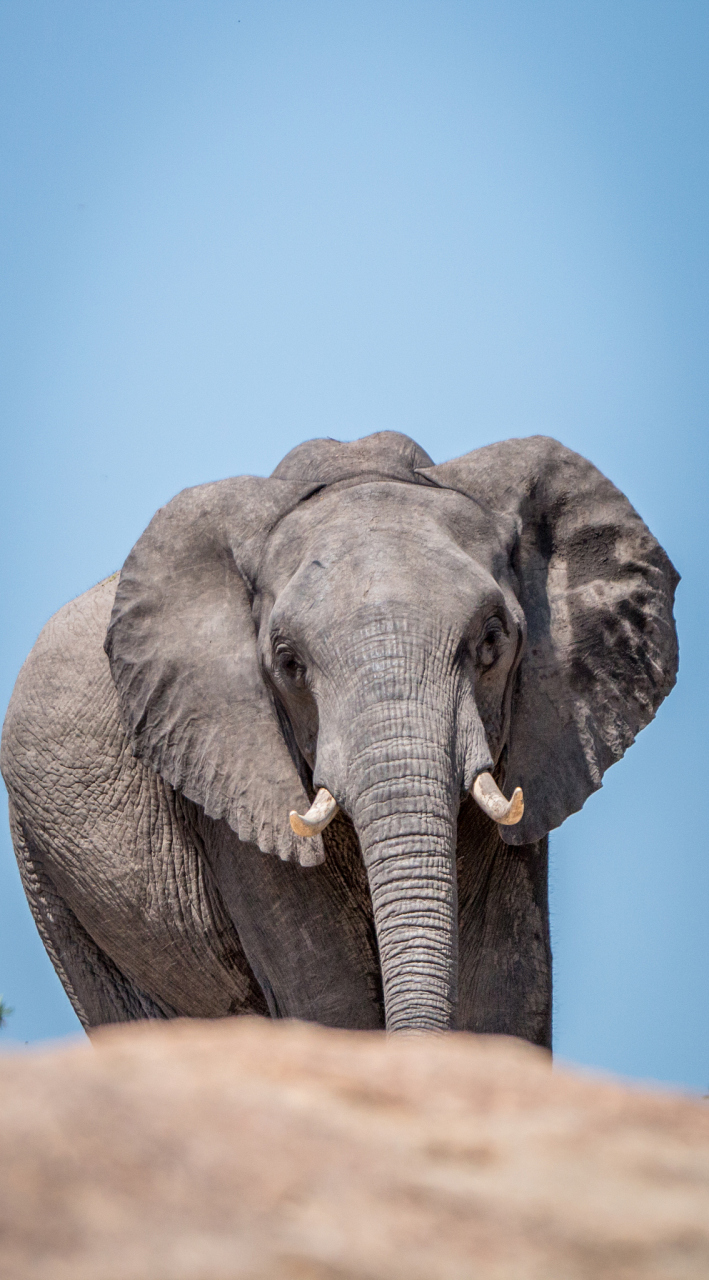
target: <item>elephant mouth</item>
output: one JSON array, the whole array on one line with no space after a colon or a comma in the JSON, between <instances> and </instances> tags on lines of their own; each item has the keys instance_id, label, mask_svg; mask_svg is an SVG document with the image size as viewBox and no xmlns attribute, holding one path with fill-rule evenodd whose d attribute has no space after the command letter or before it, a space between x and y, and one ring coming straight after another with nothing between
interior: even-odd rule
<instances>
[{"instance_id":1,"label":"elephant mouth","mask_svg":"<svg viewBox=\"0 0 709 1280\"><path fill-rule=\"evenodd\" d=\"M524 802L522 789L517 787L508 801L488 771L483 771L476 776L472 789L472 795L478 805L487 816L499 825L508 826L516 825L522 818L524 811ZM292 810L289 816L291 828L298 837L309 838L320 834L336 816L339 807L336 800L326 788L322 787L318 791L310 808L303 816Z\"/></svg>"}]
</instances>

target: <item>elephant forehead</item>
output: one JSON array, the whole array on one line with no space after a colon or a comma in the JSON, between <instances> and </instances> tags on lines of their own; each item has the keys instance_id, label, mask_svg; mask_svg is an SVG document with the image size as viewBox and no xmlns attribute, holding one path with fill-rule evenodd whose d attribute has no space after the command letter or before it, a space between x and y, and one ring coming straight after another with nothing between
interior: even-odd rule
<instances>
[{"instance_id":1,"label":"elephant forehead","mask_svg":"<svg viewBox=\"0 0 709 1280\"><path fill-rule=\"evenodd\" d=\"M500 552L501 544L510 540L496 515L473 500L451 491L393 482L367 482L344 488L330 487L301 503L280 522L268 541L262 565L270 582L291 576L305 559L319 560L324 567L347 565L350 572L364 571L369 564L390 565L401 573L408 562L419 568L431 564L455 546L467 551L474 548L475 559L489 568Z\"/></svg>"},{"instance_id":2,"label":"elephant forehead","mask_svg":"<svg viewBox=\"0 0 709 1280\"><path fill-rule=\"evenodd\" d=\"M371 534L360 531L348 546L347 555L339 556L338 551L312 544L289 576L283 578L275 592L270 627L311 643L321 634L332 636L356 617L387 616L402 624L407 617L416 618L425 632L437 631L461 635L479 614L504 606L505 597L490 571L462 550L444 529L432 526L424 553L420 545L411 546L408 541L388 529Z\"/></svg>"}]
</instances>

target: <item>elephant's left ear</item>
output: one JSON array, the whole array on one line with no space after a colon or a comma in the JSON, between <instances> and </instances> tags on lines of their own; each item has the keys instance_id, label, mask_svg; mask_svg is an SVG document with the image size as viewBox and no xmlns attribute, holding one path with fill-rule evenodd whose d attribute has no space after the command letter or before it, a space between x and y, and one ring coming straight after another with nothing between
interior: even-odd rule
<instances>
[{"instance_id":1,"label":"elephant's left ear","mask_svg":"<svg viewBox=\"0 0 709 1280\"><path fill-rule=\"evenodd\" d=\"M297 839L289 826L289 811L311 804L280 729L276 710L260 669L249 587L268 533L315 486L275 479L241 477L185 490L158 512L126 560L121 573L105 645L118 695L124 727L135 755L147 762L175 788L203 807L209 817L224 818L241 839L308 866L324 860L321 837Z\"/></svg>"},{"instance_id":2,"label":"elephant's left ear","mask_svg":"<svg viewBox=\"0 0 709 1280\"><path fill-rule=\"evenodd\" d=\"M505 772L505 787L523 787L526 811L519 825L499 828L504 841L518 845L536 840L582 806L587 797L601 786L603 772L622 756L641 728L648 724L676 680L678 654L672 607L679 574L626 497L589 462L551 438L537 436L491 445L422 472L429 480L467 495L486 506L514 517L520 534L511 562L527 624L526 648L517 675Z\"/></svg>"}]
</instances>

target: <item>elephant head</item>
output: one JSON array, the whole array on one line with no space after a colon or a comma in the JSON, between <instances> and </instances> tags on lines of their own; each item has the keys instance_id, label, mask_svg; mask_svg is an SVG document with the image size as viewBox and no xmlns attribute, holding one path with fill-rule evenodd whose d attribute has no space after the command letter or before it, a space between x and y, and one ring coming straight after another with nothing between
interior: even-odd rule
<instances>
[{"instance_id":1,"label":"elephant head","mask_svg":"<svg viewBox=\"0 0 709 1280\"><path fill-rule=\"evenodd\" d=\"M533 843L578 809L654 713L674 682L678 658L671 606L678 574L626 498L587 461L551 439L535 437L492 445L438 466L409 438L387 431L350 444L317 439L292 450L269 479L244 477L188 489L159 511L122 568L106 646L132 751L214 818L224 818L241 839L307 867L324 859L321 829L340 805L354 823L369 881L382 973L388 1029L443 1029L455 1023L457 967L456 824L461 797L470 789L511 845Z\"/></svg>"}]
</instances>

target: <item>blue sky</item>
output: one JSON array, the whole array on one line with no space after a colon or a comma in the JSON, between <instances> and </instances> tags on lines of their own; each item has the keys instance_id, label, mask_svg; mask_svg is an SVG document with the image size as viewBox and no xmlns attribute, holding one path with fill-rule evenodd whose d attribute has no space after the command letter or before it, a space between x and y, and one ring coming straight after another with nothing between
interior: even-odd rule
<instances>
[{"instance_id":1,"label":"blue sky","mask_svg":"<svg viewBox=\"0 0 709 1280\"><path fill-rule=\"evenodd\" d=\"M683 574L677 605L682 665L677 689L595 797L551 839L556 1050L569 1060L709 1091L709 862L702 808L709 761L706 741L708 296L709 8L695 1L341 0L4 0L0 3L1 307L3 620L0 636L0 697L5 705L20 666L46 619L65 602L119 566L157 507L184 486L239 473L267 474L291 446L316 434L350 439L386 427L408 432L439 461L496 439L542 431L584 453L628 494ZM4 820L0 832L0 989L15 1011L0 1039L30 1041L74 1032L78 1026L28 917Z\"/></svg>"}]
</instances>

